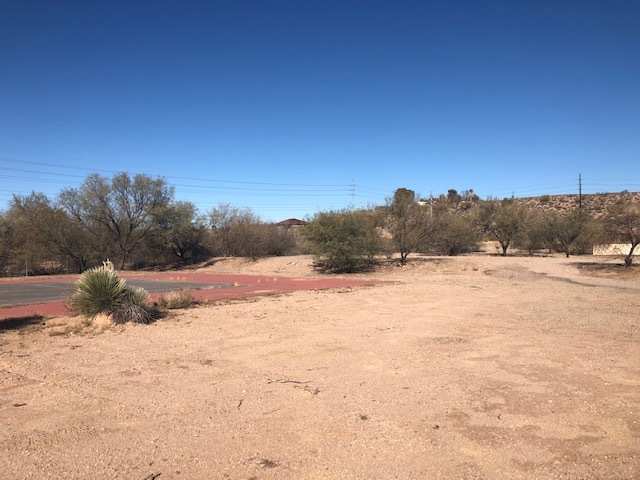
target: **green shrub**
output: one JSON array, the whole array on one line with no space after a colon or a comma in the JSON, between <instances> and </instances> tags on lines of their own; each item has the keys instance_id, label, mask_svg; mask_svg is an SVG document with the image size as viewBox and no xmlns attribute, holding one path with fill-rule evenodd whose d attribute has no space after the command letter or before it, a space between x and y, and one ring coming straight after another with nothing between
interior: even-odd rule
<instances>
[{"instance_id":1,"label":"green shrub","mask_svg":"<svg viewBox=\"0 0 640 480\"><path fill-rule=\"evenodd\" d=\"M451 256L467 253L475 251L478 247L479 232L475 220L471 218L454 213L444 213L438 219L438 225L432 237L431 247L436 253Z\"/></svg>"},{"instance_id":2,"label":"green shrub","mask_svg":"<svg viewBox=\"0 0 640 480\"><path fill-rule=\"evenodd\" d=\"M114 271L109 270L102 267L98 267L84 272L76 283L76 290L70 300L70 306L72 310L83 315L89 319L93 319L100 314L105 314L110 315L123 303L127 290L127 286L124 279L119 279Z\"/></svg>"},{"instance_id":3,"label":"green shrub","mask_svg":"<svg viewBox=\"0 0 640 480\"><path fill-rule=\"evenodd\" d=\"M171 292L165 295L160 296L157 302L159 308L168 310L175 309L183 309L189 307L195 303L195 299L193 295L190 291L186 290L181 290L183 291Z\"/></svg>"},{"instance_id":4,"label":"green shrub","mask_svg":"<svg viewBox=\"0 0 640 480\"><path fill-rule=\"evenodd\" d=\"M76 283L76 289L71 298L69 304L72 310L91 320L100 314L110 315L115 323L133 322L138 323L149 323L157 317L157 311L147 302L148 293L144 289L127 285L125 279L119 279L114 271L101 267L85 271Z\"/></svg>"},{"instance_id":5,"label":"green shrub","mask_svg":"<svg viewBox=\"0 0 640 480\"><path fill-rule=\"evenodd\" d=\"M381 243L378 235L373 217L369 212L359 211L329 211L317 213L305 227L300 231L316 257L316 263L320 269L332 272L343 272L350 273L370 269L375 263L375 255L380 252Z\"/></svg>"}]
</instances>

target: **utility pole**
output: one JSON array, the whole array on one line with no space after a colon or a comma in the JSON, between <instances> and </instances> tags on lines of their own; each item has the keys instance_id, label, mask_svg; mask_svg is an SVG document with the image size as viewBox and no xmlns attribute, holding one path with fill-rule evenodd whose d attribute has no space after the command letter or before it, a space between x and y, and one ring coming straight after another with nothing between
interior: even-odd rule
<instances>
[{"instance_id":1,"label":"utility pole","mask_svg":"<svg viewBox=\"0 0 640 480\"><path fill-rule=\"evenodd\" d=\"M579 209L582 209L582 178L580 173L579 176Z\"/></svg>"},{"instance_id":2,"label":"utility pole","mask_svg":"<svg viewBox=\"0 0 640 480\"><path fill-rule=\"evenodd\" d=\"M353 210L354 208L355 187L355 184L353 179L352 178L351 187L351 200L350 209Z\"/></svg>"},{"instance_id":3,"label":"utility pole","mask_svg":"<svg viewBox=\"0 0 640 480\"><path fill-rule=\"evenodd\" d=\"M432 191L430 191L430 215L432 218L433 214L433 198Z\"/></svg>"}]
</instances>

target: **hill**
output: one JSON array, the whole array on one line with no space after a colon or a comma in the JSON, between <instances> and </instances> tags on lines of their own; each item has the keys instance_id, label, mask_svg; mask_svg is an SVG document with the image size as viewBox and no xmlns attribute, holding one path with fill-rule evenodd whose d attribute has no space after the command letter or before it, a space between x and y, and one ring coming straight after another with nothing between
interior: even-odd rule
<instances>
[{"instance_id":1,"label":"hill","mask_svg":"<svg viewBox=\"0 0 640 480\"><path fill-rule=\"evenodd\" d=\"M581 198L578 194L544 195L535 197L523 197L515 198L515 201L533 211L566 213L580 206L595 218L602 218L612 206L619 202L624 202L630 205L634 205L640 208L640 192L625 192L609 193L582 194ZM443 195L433 201L434 208L438 206L454 210L466 215L477 213L480 205L487 200L463 200L453 204ZM422 204L429 205L429 200L422 200Z\"/></svg>"},{"instance_id":2,"label":"hill","mask_svg":"<svg viewBox=\"0 0 640 480\"><path fill-rule=\"evenodd\" d=\"M640 192L628 192L609 193L583 194L581 197L577 194L549 195L545 195L537 197L529 197L516 199L520 204L532 209L545 212L566 212L578 207L581 202L583 210L584 209L595 218L601 218L606 214L610 207L619 202L640 206Z\"/></svg>"}]
</instances>

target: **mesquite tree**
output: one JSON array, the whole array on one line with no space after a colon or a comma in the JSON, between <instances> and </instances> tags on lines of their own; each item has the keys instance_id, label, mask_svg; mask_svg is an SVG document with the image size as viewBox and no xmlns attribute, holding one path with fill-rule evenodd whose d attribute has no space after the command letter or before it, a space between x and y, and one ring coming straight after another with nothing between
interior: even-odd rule
<instances>
[{"instance_id":1,"label":"mesquite tree","mask_svg":"<svg viewBox=\"0 0 640 480\"><path fill-rule=\"evenodd\" d=\"M78 189L65 189L60 195L61 204L75 220L92 234L105 251L105 255L109 255L118 260L119 268L123 269L130 254L143 242L159 232L159 225L155 218L155 214L168 206L173 200L173 188L162 178L153 178L139 173L132 178L126 173L119 173L110 180L98 174L91 174Z\"/></svg>"},{"instance_id":2,"label":"mesquite tree","mask_svg":"<svg viewBox=\"0 0 640 480\"><path fill-rule=\"evenodd\" d=\"M623 241L629 243L629 250L624 260L625 266L631 267L633 263L633 257L635 249L640 243L640 207L631 205L621 201L611 208L604 220L604 227L605 233L609 239L616 241Z\"/></svg>"},{"instance_id":3,"label":"mesquite tree","mask_svg":"<svg viewBox=\"0 0 640 480\"><path fill-rule=\"evenodd\" d=\"M506 256L509 246L515 241L517 241L524 230L526 215L524 208L518 205L515 200L502 200L504 201L489 200L482 204L479 215L479 222L483 232L498 241L502 249L502 256Z\"/></svg>"},{"instance_id":4,"label":"mesquite tree","mask_svg":"<svg viewBox=\"0 0 640 480\"><path fill-rule=\"evenodd\" d=\"M418 203L415 192L404 188L400 188L395 191L393 198L389 200L385 213L385 225L392 237L396 249L400 254L400 261L402 265L406 264L408 255L424 246L428 239L433 236L435 229L435 220L428 207Z\"/></svg>"}]
</instances>

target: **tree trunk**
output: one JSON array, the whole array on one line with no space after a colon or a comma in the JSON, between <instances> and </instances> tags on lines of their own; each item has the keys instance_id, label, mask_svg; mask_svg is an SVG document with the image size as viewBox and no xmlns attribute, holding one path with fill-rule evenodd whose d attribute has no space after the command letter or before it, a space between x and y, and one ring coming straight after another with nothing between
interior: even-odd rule
<instances>
[{"instance_id":1,"label":"tree trunk","mask_svg":"<svg viewBox=\"0 0 640 480\"><path fill-rule=\"evenodd\" d=\"M637 245L632 243L632 245L628 254L624 259L625 263L625 267L631 267L633 262L633 257L634 251Z\"/></svg>"},{"instance_id":2,"label":"tree trunk","mask_svg":"<svg viewBox=\"0 0 640 480\"><path fill-rule=\"evenodd\" d=\"M624 260L625 263L625 267L631 267L632 265L633 260L632 255L627 255Z\"/></svg>"}]
</instances>

